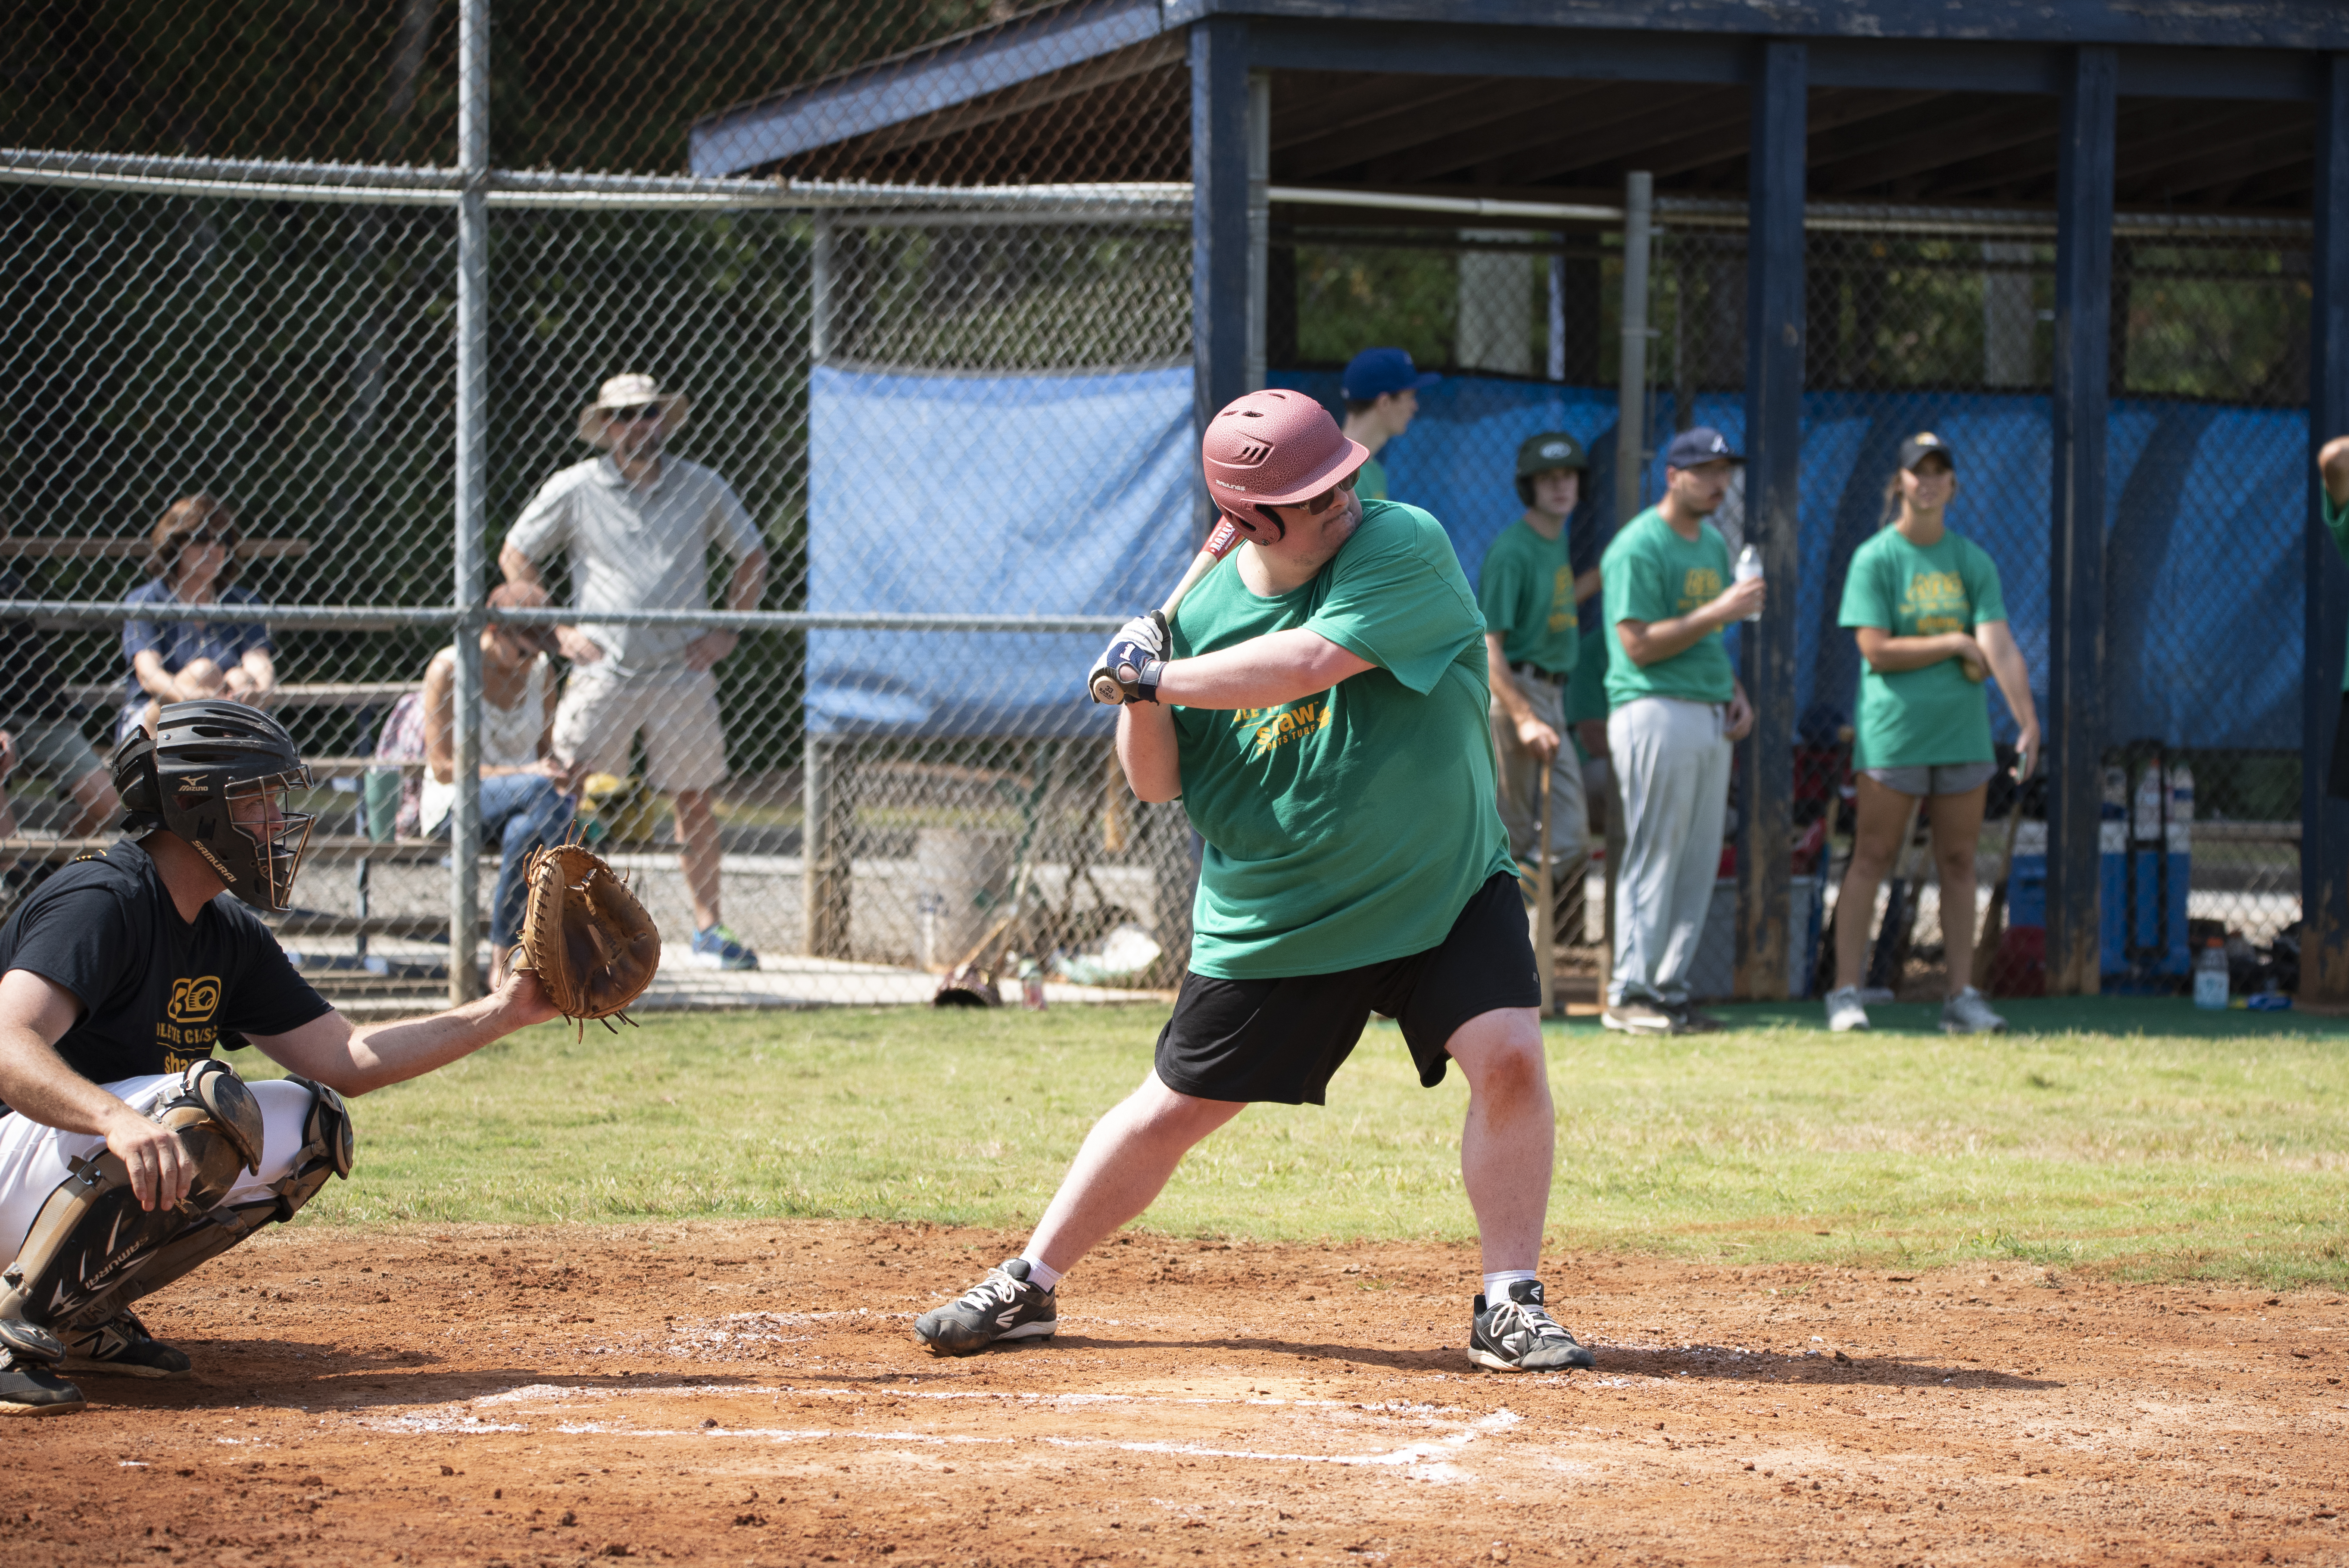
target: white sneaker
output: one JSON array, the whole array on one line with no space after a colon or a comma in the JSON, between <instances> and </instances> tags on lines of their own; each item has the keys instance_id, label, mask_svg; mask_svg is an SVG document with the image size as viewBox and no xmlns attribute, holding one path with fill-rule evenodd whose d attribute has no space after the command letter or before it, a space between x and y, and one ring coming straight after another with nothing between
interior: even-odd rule
<instances>
[{"instance_id":1,"label":"white sneaker","mask_svg":"<svg viewBox=\"0 0 2349 1568\"><path fill-rule=\"evenodd\" d=\"M1871 1026L1858 988L1847 986L1831 990L1825 999L1828 1027L1837 1033L1868 1030Z\"/></svg>"},{"instance_id":2,"label":"white sneaker","mask_svg":"<svg viewBox=\"0 0 2349 1568\"><path fill-rule=\"evenodd\" d=\"M1957 995L1945 1001L1941 1012L1941 1029L1949 1034L2002 1033L2008 1029L2007 1020L1990 1008L1985 1000L1974 987L1968 986Z\"/></svg>"}]
</instances>

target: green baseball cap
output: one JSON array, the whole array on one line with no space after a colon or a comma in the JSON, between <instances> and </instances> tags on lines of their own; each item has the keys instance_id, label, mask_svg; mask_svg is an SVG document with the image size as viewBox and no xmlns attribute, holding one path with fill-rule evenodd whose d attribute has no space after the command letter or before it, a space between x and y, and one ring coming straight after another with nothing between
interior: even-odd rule
<instances>
[{"instance_id":1,"label":"green baseball cap","mask_svg":"<svg viewBox=\"0 0 2349 1568\"><path fill-rule=\"evenodd\" d=\"M1533 436L1521 444L1517 453L1516 473L1520 479L1553 469L1588 469L1588 462L1584 448L1570 436L1562 432L1548 432Z\"/></svg>"}]
</instances>

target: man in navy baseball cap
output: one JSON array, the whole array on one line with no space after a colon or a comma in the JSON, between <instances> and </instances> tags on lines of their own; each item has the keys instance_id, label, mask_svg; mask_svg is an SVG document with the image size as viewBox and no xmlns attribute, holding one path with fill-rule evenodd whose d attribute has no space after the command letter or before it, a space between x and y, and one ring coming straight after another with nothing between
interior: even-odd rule
<instances>
[{"instance_id":1,"label":"man in navy baseball cap","mask_svg":"<svg viewBox=\"0 0 2349 1568\"><path fill-rule=\"evenodd\" d=\"M1340 380L1346 408L1343 434L1364 446L1372 456L1357 472L1355 490L1360 500L1390 500L1386 473L1375 456L1388 440L1403 434L1417 413L1417 393L1442 379L1436 373L1419 373L1409 353L1398 347L1373 347L1363 350L1350 362Z\"/></svg>"},{"instance_id":2,"label":"man in navy baseball cap","mask_svg":"<svg viewBox=\"0 0 2349 1568\"><path fill-rule=\"evenodd\" d=\"M1664 459L1667 469L1693 469L1710 462L1723 462L1733 465L1745 463L1746 459L1734 451L1721 432L1712 427L1697 426L1677 434L1667 449Z\"/></svg>"}]
</instances>

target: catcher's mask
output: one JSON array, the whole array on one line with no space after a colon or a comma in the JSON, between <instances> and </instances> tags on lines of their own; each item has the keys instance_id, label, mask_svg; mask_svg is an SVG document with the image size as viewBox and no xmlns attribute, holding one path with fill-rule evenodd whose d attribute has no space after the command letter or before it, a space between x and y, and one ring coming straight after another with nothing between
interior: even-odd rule
<instances>
[{"instance_id":1,"label":"catcher's mask","mask_svg":"<svg viewBox=\"0 0 2349 1568\"><path fill-rule=\"evenodd\" d=\"M312 788L312 778L287 732L274 719L250 707L228 701L202 700L168 704L160 708L154 738L140 731L116 751L112 776L125 809L125 830L167 829L192 847L239 899L262 910L285 911L315 818L283 810L286 789Z\"/></svg>"}]
</instances>

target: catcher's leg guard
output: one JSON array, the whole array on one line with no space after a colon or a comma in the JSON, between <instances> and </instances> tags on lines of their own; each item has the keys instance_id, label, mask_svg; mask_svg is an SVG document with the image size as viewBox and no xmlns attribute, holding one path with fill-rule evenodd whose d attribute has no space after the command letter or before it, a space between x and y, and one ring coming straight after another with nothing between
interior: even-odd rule
<instances>
[{"instance_id":1,"label":"catcher's leg guard","mask_svg":"<svg viewBox=\"0 0 2349 1568\"><path fill-rule=\"evenodd\" d=\"M0 1276L0 1319L60 1326L77 1320L93 1305L116 1298L122 1283L231 1192L241 1171L258 1172L263 1143L263 1116L248 1088L222 1063L207 1059L186 1069L180 1089L155 1107L153 1119L179 1134L197 1174L180 1205L150 1212L140 1209L122 1161L109 1150L71 1161L71 1173L37 1212L16 1260Z\"/></svg>"},{"instance_id":2,"label":"catcher's leg guard","mask_svg":"<svg viewBox=\"0 0 2349 1568\"><path fill-rule=\"evenodd\" d=\"M348 1179L356 1150L352 1125L345 1102L335 1090L297 1076L290 1076L285 1082L307 1093L310 1099L301 1124L302 1141L285 1175L262 1191L230 1203L215 1203L124 1274L115 1285L71 1314L70 1322L78 1325L96 1324L222 1253L269 1222L288 1221L323 1187L330 1175ZM274 1085L261 1086L274 1094Z\"/></svg>"}]
</instances>

